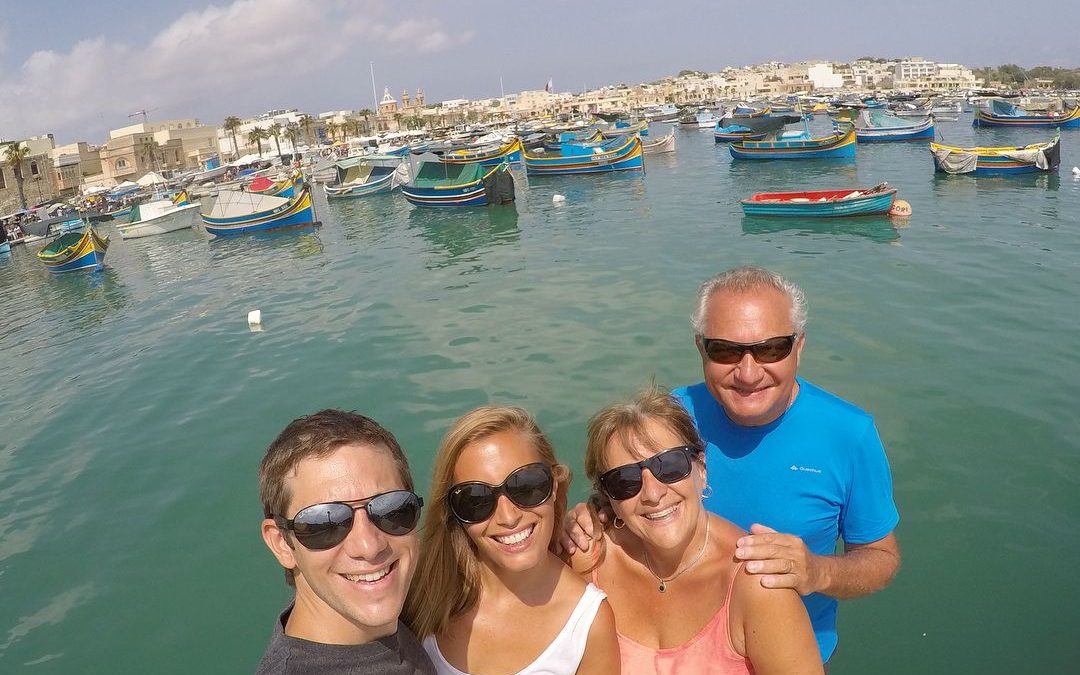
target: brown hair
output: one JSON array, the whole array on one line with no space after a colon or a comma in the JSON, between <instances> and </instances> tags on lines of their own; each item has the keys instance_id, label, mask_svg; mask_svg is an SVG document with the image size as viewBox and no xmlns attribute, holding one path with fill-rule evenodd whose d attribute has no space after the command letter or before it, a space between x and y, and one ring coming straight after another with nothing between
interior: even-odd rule
<instances>
[{"instance_id":1,"label":"brown hair","mask_svg":"<svg viewBox=\"0 0 1080 675\"><path fill-rule=\"evenodd\" d=\"M380 449L389 453L395 464L406 489L413 490L413 482L407 459L396 439L391 433L372 419L360 414L334 409L327 409L292 420L269 446L259 466L259 488L264 517L285 516L292 498L287 479L301 461L312 458L324 458L343 446L354 444ZM286 584L293 585L292 570L286 570Z\"/></svg>"},{"instance_id":2,"label":"brown hair","mask_svg":"<svg viewBox=\"0 0 1080 675\"><path fill-rule=\"evenodd\" d=\"M554 548L566 511L568 490L571 478L569 470L558 463L552 445L528 412L521 408L487 406L476 409L459 418L448 431L437 452L429 497L425 511L421 535L421 552L418 568L405 603L402 619L419 638L445 631L451 618L471 608L476 603L480 588L479 563L475 546L449 508L448 495L454 480L454 469L463 450L468 446L498 433L513 432L522 435L534 446L544 463L552 466L557 482L553 503L555 522L548 548Z\"/></svg>"},{"instance_id":3,"label":"brown hair","mask_svg":"<svg viewBox=\"0 0 1080 675\"><path fill-rule=\"evenodd\" d=\"M637 393L630 401L613 404L597 412L588 422L585 461L585 473L594 488L587 502L596 532L602 527L598 518L599 510L610 506L610 500L600 487L599 477L612 468L607 457L607 448L613 438L618 438L623 445L628 447L635 443L653 451L662 449L646 430L646 422L651 421L660 421L686 445L704 451L704 445L689 413L670 393L653 384ZM603 559L603 548L596 563ZM699 461L703 461L703 456L698 454Z\"/></svg>"}]
</instances>

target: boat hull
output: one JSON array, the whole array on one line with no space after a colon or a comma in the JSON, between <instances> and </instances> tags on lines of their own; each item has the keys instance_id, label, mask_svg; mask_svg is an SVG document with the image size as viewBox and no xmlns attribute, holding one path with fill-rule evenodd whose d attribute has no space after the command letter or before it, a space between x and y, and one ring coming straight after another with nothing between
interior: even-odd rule
<instances>
[{"instance_id":1,"label":"boat hull","mask_svg":"<svg viewBox=\"0 0 1080 675\"><path fill-rule=\"evenodd\" d=\"M314 210L309 189L305 186L299 195L274 208L235 216L216 217L202 212L201 216L205 231L214 236L233 236L291 227L298 227L314 224Z\"/></svg>"},{"instance_id":2,"label":"boat hull","mask_svg":"<svg viewBox=\"0 0 1080 675\"><path fill-rule=\"evenodd\" d=\"M149 219L130 223L121 223L117 225L117 229L122 239L131 239L163 234L189 228L195 224L199 207L198 203L184 205L163 215Z\"/></svg>"},{"instance_id":3,"label":"boat hull","mask_svg":"<svg viewBox=\"0 0 1080 675\"><path fill-rule=\"evenodd\" d=\"M331 200L337 199L365 197L377 194L391 192L396 185L394 173L389 173L368 184L335 187L327 184L323 186L326 197Z\"/></svg>"},{"instance_id":4,"label":"boat hull","mask_svg":"<svg viewBox=\"0 0 1080 675\"><path fill-rule=\"evenodd\" d=\"M1054 172L1058 169L1060 161L1060 138L1055 138L1052 142L1012 148L962 148L931 143L930 149L936 172L952 174L991 175L1007 175ZM975 155L974 165L958 171L956 166L948 166L949 158L954 152L962 156ZM1043 152L1045 160L1045 167L1040 167L1038 160L1027 157L1017 157L1018 153L1033 153L1037 151Z\"/></svg>"},{"instance_id":5,"label":"boat hull","mask_svg":"<svg viewBox=\"0 0 1080 675\"><path fill-rule=\"evenodd\" d=\"M449 164L457 164L478 163L484 166L493 166L504 162L515 163L521 163L523 148L520 140L516 139L511 142L494 149L475 151L462 150L449 152L443 155L442 161Z\"/></svg>"},{"instance_id":6,"label":"boat hull","mask_svg":"<svg viewBox=\"0 0 1080 675\"><path fill-rule=\"evenodd\" d=\"M51 273L61 273L89 269L94 270L101 269L106 251L109 245L109 238L100 236L92 227L88 227L82 234L71 233L64 235L41 251L36 254Z\"/></svg>"},{"instance_id":7,"label":"boat hull","mask_svg":"<svg viewBox=\"0 0 1080 675\"><path fill-rule=\"evenodd\" d=\"M513 184L506 164L498 164L487 171L478 179L459 184L431 185L424 186L413 184L402 186L402 193L411 204L422 207L451 207L484 206L489 205L488 183L496 178L497 173L502 172Z\"/></svg>"},{"instance_id":8,"label":"boat hull","mask_svg":"<svg viewBox=\"0 0 1080 675\"><path fill-rule=\"evenodd\" d=\"M823 138L806 140L748 141L735 142L729 145L729 150L733 158L757 160L770 159L817 159L854 158L856 153L856 138L854 127L845 133Z\"/></svg>"},{"instance_id":9,"label":"boat hull","mask_svg":"<svg viewBox=\"0 0 1080 675\"><path fill-rule=\"evenodd\" d=\"M997 115L981 109L976 110L972 126L977 127L1010 127L1047 128L1080 128L1080 105L1063 115L1055 116L1044 115L1014 116Z\"/></svg>"},{"instance_id":10,"label":"boat hull","mask_svg":"<svg viewBox=\"0 0 1080 675\"><path fill-rule=\"evenodd\" d=\"M935 125L931 118L921 124L902 127L856 127L856 134L857 142L862 143L912 141L927 140L935 138Z\"/></svg>"},{"instance_id":11,"label":"boat hull","mask_svg":"<svg viewBox=\"0 0 1080 675\"><path fill-rule=\"evenodd\" d=\"M628 137L626 143L612 150L600 153L551 157L524 155L527 175L563 175L628 171L643 171L644 165L641 141L638 136Z\"/></svg>"},{"instance_id":12,"label":"boat hull","mask_svg":"<svg viewBox=\"0 0 1080 675\"><path fill-rule=\"evenodd\" d=\"M848 198L854 191L828 191L793 193L760 193L740 202L746 216L792 217L844 217L887 214L892 207L896 194L895 188Z\"/></svg>"}]
</instances>

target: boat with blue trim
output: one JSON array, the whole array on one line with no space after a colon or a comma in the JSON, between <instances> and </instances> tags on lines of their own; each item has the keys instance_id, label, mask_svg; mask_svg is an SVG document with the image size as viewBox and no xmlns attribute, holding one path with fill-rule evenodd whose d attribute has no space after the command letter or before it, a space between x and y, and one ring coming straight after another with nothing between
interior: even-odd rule
<instances>
[{"instance_id":1,"label":"boat with blue trim","mask_svg":"<svg viewBox=\"0 0 1080 675\"><path fill-rule=\"evenodd\" d=\"M356 198L391 192L395 188L407 183L409 179L409 166L396 156L370 155L339 160L334 164L336 171L336 181L323 184L324 192L328 199Z\"/></svg>"},{"instance_id":2,"label":"boat with blue trim","mask_svg":"<svg viewBox=\"0 0 1080 675\"><path fill-rule=\"evenodd\" d=\"M952 174L1005 175L1056 171L1060 163L1060 131L1056 137L1048 142L1015 147L980 147L964 148L931 143L930 147L936 171Z\"/></svg>"},{"instance_id":3,"label":"boat with blue trim","mask_svg":"<svg viewBox=\"0 0 1080 675\"><path fill-rule=\"evenodd\" d=\"M856 137L858 142L882 142L928 140L933 139L935 134L934 118L929 116L917 122L902 118L880 109L866 109L860 112L855 124Z\"/></svg>"},{"instance_id":4,"label":"boat with blue trim","mask_svg":"<svg viewBox=\"0 0 1080 675\"><path fill-rule=\"evenodd\" d=\"M299 193L290 198L235 191L220 191L209 203L204 205L200 215L206 232L215 236L227 236L247 234L282 228L303 227L317 224L309 188L305 185Z\"/></svg>"},{"instance_id":5,"label":"boat with blue trim","mask_svg":"<svg viewBox=\"0 0 1080 675\"><path fill-rule=\"evenodd\" d=\"M591 173L603 173L621 171L644 171L644 164L641 140L637 135L627 137L617 138L598 144L562 143L558 153L532 155L525 151L524 157L527 175L561 175Z\"/></svg>"},{"instance_id":6,"label":"boat with blue trim","mask_svg":"<svg viewBox=\"0 0 1080 675\"><path fill-rule=\"evenodd\" d=\"M92 226L88 225L83 232L69 232L58 237L36 254L50 272L57 273L87 269L100 270L109 245L109 236L101 237Z\"/></svg>"},{"instance_id":7,"label":"boat with blue trim","mask_svg":"<svg viewBox=\"0 0 1080 675\"><path fill-rule=\"evenodd\" d=\"M854 126L844 125L843 129L831 135L822 137L811 137L807 131L795 132L782 132L764 140L745 140L731 143L728 148L734 159L808 159L831 158L854 158L856 151L856 135Z\"/></svg>"},{"instance_id":8,"label":"boat with blue trim","mask_svg":"<svg viewBox=\"0 0 1080 675\"><path fill-rule=\"evenodd\" d=\"M441 158L443 162L451 164L459 164L478 163L484 166L492 166L505 162L518 163L522 161L523 146L520 140L516 137L504 144L490 144L475 148L452 150L444 153Z\"/></svg>"},{"instance_id":9,"label":"boat with blue trim","mask_svg":"<svg viewBox=\"0 0 1080 675\"><path fill-rule=\"evenodd\" d=\"M803 217L839 217L886 214L892 209L897 191L885 182L872 188L793 192L759 193L740 201L745 215L756 216Z\"/></svg>"},{"instance_id":10,"label":"boat with blue trim","mask_svg":"<svg viewBox=\"0 0 1080 675\"><path fill-rule=\"evenodd\" d=\"M1080 101L1071 109L1061 112L1049 112L1045 114L1035 114L1002 99L993 99L989 108L977 108L972 124L975 127L1024 127L1047 128L1080 128Z\"/></svg>"},{"instance_id":11,"label":"boat with blue trim","mask_svg":"<svg viewBox=\"0 0 1080 675\"><path fill-rule=\"evenodd\" d=\"M479 163L451 164L442 162L424 161L420 166L414 179L402 187L402 193L412 205L428 207L481 206L511 202L515 199L513 178L506 162L487 167Z\"/></svg>"}]
</instances>

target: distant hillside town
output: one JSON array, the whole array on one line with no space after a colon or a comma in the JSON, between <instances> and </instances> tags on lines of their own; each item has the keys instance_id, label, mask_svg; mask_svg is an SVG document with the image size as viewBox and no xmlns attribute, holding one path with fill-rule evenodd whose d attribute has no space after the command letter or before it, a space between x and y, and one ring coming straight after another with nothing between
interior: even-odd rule
<instances>
[{"instance_id":1,"label":"distant hillside town","mask_svg":"<svg viewBox=\"0 0 1080 675\"><path fill-rule=\"evenodd\" d=\"M1030 78L1015 65L977 71L956 63L938 63L920 58L893 59L863 58L850 63L811 61L790 64L775 62L711 72L687 71L647 83L610 85L582 92L556 92L550 80L543 89L478 100L459 99L427 104L422 88L411 95L405 90L398 100L386 89L375 109L329 111L313 115L294 109L273 110L250 118L226 117L220 125L205 124L196 119L151 121L143 110L143 122L111 130L103 143L81 141L57 146L51 133L15 140L0 139L0 215L20 207L19 182L26 202L41 203L55 197L70 197L91 186L111 187L153 171L162 176L210 168L250 156L277 156L358 136L374 136L411 131L428 131L472 123L510 122L549 116L628 111L665 104L687 105L711 102L781 98L794 95L836 95L855 92L886 94L898 92L943 93L968 92L982 88L1049 90L1059 83L1052 77ZM1043 67L1043 74L1054 75L1057 71ZM15 144L19 153L4 152Z\"/></svg>"}]
</instances>

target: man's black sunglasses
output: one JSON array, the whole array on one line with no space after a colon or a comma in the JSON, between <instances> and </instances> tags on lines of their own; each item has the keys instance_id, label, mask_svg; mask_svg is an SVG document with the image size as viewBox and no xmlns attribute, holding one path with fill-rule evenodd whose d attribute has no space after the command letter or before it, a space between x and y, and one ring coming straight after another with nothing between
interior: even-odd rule
<instances>
[{"instance_id":1,"label":"man's black sunglasses","mask_svg":"<svg viewBox=\"0 0 1080 675\"><path fill-rule=\"evenodd\" d=\"M291 520L279 515L272 516L279 528L292 531L299 543L309 550L318 551L331 549L341 543L350 534L356 510L363 509L374 526L388 535L399 536L407 534L415 529L420 516L423 499L409 490L395 490L357 500L320 503L303 508Z\"/></svg>"},{"instance_id":2,"label":"man's black sunglasses","mask_svg":"<svg viewBox=\"0 0 1080 675\"><path fill-rule=\"evenodd\" d=\"M691 471L693 457L700 453L700 449L690 446L679 446L662 451L647 459L634 463L623 465L609 470L599 477L600 486L610 499L620 501L632 498L641 491L643 483L643 470L647 468L656 479L666 484L672 484L686 478Z\"/></svg>"},{"instance_id":3,"label":"man's black sunglasses","mask_svg":"<svg viewBox=\"0 0 1080 675\"><path fill-rule=\"evenodd\" d=\"M756 362L769 364L778 362L788 357L792 350L798 335L794 334L769 338L755 343L740 343L718 338L700 337L704 353L712 361L719 364L732 365L741 361L745 353L749 352Z\"/></svg>"},{"instance_id":4,"label":"man's black sunglasses","mask_svg":"<svg viewBox=\"0 0 1080 675\"><path fill-rule=\"evenodd\" d=\"M482 522L490 518L495 511L500 494L505 494L511 502L522 508L532 508L540 505L549 499L553 492L554 484L552 468L547 464L538 462L524 465L511 472L501 484L495 486L479 481L464 482L452 486L449 492L448 501L451 512L461 523L472 524Z\"/></svg>"}]
</instances>

